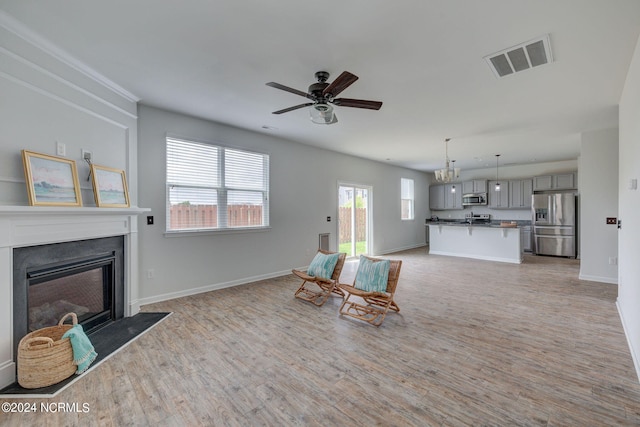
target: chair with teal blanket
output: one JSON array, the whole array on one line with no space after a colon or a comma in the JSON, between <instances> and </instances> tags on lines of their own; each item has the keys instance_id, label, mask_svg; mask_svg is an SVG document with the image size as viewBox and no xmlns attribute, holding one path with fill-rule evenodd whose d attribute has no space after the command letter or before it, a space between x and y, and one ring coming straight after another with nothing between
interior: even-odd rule
<instances>
[{"instance_id":1,"label":"chair with teal blanket","mask_svg":"<svg viewBox=\"0 0 640 427\"><path fill-rule=\"evenodd\" d=\"M398 313L400 310L394 299L399 277L402 261L374 258L361 255L360 260L353 285L339 284L339 288L344 292L346 296L340 308L340 314L368 322L380 327L389 309Z\"/></svg>"},{"instance_id":2,"label":"chair with teal blanket","mask_svg":"<svg viewBox=\"0 0 640 427\"><path fill-rule=\"evenodd\" d=\"M312 303L321 307L332 293L342 297L345 295L338 286L340 276L346 257L346 253L342 253L319 250L306 271L293 269L292 273L303 280L301 285L295 293L295 297Z\"/></svg>"}]
</instances>

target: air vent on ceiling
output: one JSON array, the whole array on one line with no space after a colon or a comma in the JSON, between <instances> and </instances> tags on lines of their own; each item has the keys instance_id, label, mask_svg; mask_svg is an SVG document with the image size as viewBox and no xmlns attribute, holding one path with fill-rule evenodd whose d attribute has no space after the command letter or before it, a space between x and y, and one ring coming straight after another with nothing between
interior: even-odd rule
<instances>
[{"instance_id":1,"label":"air vent on ceiling","mask_svg":"<svg viewBox=\"0 0 640 427\"><path fill-rule=\"evenodd\" d=\"M549 34L545 35L529 41L509 48L499 52L489 55L484 58L490 66L496 77L503 77L521 71L552 62L553 60L550 45Z\"/></svg>"}]
</instances>

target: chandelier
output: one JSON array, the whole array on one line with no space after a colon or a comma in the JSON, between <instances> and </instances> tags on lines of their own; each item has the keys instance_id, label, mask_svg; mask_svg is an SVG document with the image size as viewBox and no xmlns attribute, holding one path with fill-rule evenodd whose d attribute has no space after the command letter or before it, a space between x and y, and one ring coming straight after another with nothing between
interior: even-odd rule
<instances>
[{"instance_id":1,"label":"chandelier","mask_svg":"<svg viewBox=\"0 0 640 427\"><path fill-rule=\"evenodd\" d=\"M455 168L455 160L451 161L448 156L448 143L450 140L450 138L445 138L445 168L440 169L435 171L435 178L437 182L447 183L459 178L460 174L460 168Z\"/></svg>"}]
</instances>

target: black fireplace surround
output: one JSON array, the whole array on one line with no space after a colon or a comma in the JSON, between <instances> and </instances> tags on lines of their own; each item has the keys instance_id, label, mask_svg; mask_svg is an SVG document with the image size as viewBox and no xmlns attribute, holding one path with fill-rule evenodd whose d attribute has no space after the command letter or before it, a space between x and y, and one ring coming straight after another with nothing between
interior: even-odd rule
<instances>
[{"instance_id":1,"label":"black fireplace surround","mask_svg":"<svg viewBox=\"0 0 640 427\"><path fill-rule=\"evenodd\" d=\"M18 343L29 332L29 287L56 281L73 275L92 274L102 277L103 287L98 292L102 292L99 308L90 310L87 314L79 315L80 322L88 334L108 324L124 317L124 236L109 237L18 248L13 249L13 309L14 355L16 355Z\"/></svg>"}]
</instances>

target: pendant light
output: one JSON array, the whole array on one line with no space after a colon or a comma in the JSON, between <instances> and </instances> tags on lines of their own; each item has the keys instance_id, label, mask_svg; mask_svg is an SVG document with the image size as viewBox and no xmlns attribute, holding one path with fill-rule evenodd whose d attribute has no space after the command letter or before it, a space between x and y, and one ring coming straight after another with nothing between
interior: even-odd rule
<instances>
[{"instance_id":1,"label":"pendant light","mask_svg":"<svg viewBox=\"0 0 640 427\"><path fill-rule=\"evenodd\" d=\"M449 159L448 154L448 143L450 140L450 138L445 138L445 167L434 172L435 176L437 182L442 182L447 183L452 181L458 178L460 174L460 169L450 165L451 163L455 164L455 159L452 163Z\"/></svg>"},{"instance_id":2,"label":"pendant light","mask_svg":"<svg viewBox=\"0 0 640 427\"><path fill-rule=\"evenodd\" d=\"M456 187L454 183L451 188L451 193L456 193ZM455 171L455 160L452 160L452 170ZM454 177L457 178L457 176ZM454 174L455 176L455 173ZM458 175L459 177L459 174Z\"/></svg>"},{"instance_id":3,"label":"pendant light","mask_svg":"<svg viewBox=\"0 0 640 427\"><path fill-rule=\"evenodd\" d=\"M501 187L500 183L498 179L498 171L499 169L498 164L498 160L500 156L500 154L496 154L496 178L495 191L497 192L501 191Z\"/></svg>"}]
</instances>

